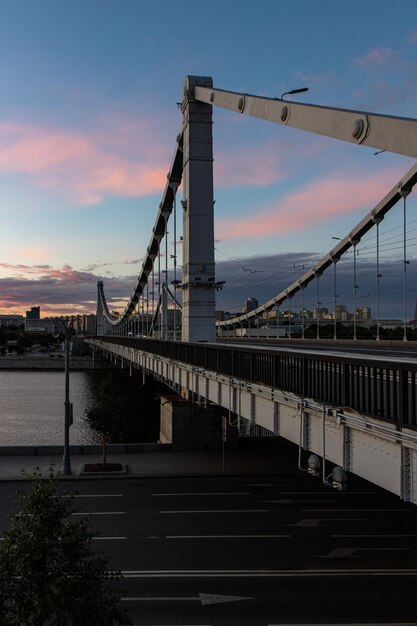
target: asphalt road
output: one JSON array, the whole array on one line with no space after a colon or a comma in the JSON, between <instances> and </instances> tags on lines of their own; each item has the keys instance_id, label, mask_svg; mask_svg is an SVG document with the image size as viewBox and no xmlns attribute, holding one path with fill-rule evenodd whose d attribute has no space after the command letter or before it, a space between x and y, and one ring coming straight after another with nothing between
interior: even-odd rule
<instances>
[{"instance_id":1,"label":"asphalt road","mask_svg":"<svg viewBox=\"0 0 417 626\"><path fill-rule=\"evenodd\" d=\"M295 474L291 476L115 479L72 481L64 485L79 493L76 500L79 510L74 519L89 511L98 534L93 547L105 552L112 567L123 571L124 602L131 611L137 625L252 626L295 624L417 624L417 611L414 596L417 579L417 508L402 502L396 497L360 479L351 479L348 492L340 493L323 486L318 479ZM0 530L8 526L7 509L13 510L13 496L18 483L4 482L0 484Z\"/></svg>"},{"instance_id":2,"label":"asphalt road","mask_svg":"<svg viewBox=\"0 0 417 626\"><path fill-rule=\"evenodd\" d=\"M223 345L230 345L236 347L244 345L253 348L265 349L288 352L288 350L303 353L314 353L326 355L341 355L356 358L363 356L373 356L383 358L383 357L403 360L407 362L417 359L417 348L414 342L406 342L403 347L391 346L383 342L379 344L369 345L345 345L334 343L313 345L297 343L296 339L283 342L273 342L275 343L242 341L237 343L232 341L223 341Z\"/></svg>"}]
</instances>

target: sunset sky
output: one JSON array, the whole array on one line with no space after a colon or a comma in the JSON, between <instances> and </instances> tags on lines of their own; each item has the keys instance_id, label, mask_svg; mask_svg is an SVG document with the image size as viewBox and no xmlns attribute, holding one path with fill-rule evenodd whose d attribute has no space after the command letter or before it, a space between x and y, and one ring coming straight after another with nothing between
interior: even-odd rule
<instances>
[{"instance_id":1,"label":"sunset sky","mask_svg":"<svg viewBox=\"0 0 417 626\"><path fill-rule=\"evenodd\" d=\"M2 0L0 8L0 313L17 313L39 304L43 314L95 311L96 282L101 279L114 309L130 294L148 244L181 123L177 102L181 99L183 78L188 74L212 76L215 87L274 97L294 88L308 86L310 92L293 96L293 100L417 118L417 4L411 0L376 0L295 0L291 2L238 0ZM237 311L247 297L270 298L334 245L333 236L343 237L389 190L413 164L412 159L339 142L215 108L214 113L214 149L217 279L228 281L219 298L219 307ZM401 316L401 249L400 240L402 207L396 207L381 226L385 316ZM362 304L373 307L374 232L359 247ZM413 193L408 200L410 277L416 285L416 204ZM410 290L410 315L414 310L417 288ZM346 302L349 306L349 273L346 268Z\"/></svg>"}]
</instances>

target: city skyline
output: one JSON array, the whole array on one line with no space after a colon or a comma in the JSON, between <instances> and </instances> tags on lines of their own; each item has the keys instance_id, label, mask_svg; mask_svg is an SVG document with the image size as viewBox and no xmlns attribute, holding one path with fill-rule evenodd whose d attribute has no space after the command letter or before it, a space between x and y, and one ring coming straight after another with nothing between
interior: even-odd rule
<instances>
[{"instance_id":1,"label":"city skyline","mask_svg":"<svg viewBox=\"0 0 417 626\"><path fill-rule=\"evenodd\" d=\"M261 11L246 0L239 4L239 21L234 3L214 2L208 7L183 0L178 14L169 10L169 2L74 2L68 5L42 0L35 10L31 2L4 3L0 9L1 60L0 139L0 210L2 218L2 254L0 258L0 313L21 312L38 303L46 314L95 312L96 280L104 280L111 308L121 308L136 279L152 228L181 121L178 106L185 74L212 75L216 87L276 97L292 88L309 86L309 92L292 97L300 101L407 116L415 116L417 30L403 21L392 21L392 4L386 1L351 2L348 7L326 1L315 3L299 0L290 7L266 0ZM214 109L214 153L217 277L227 282L218 299L218 308L234 309L251 294L261 302L280 291L333 246L332 236L344 236L396 183L412 164L412 159L345 144ZM381 224L383 279L381 289L382 314L401 318L400 205ZM375 306L374 232L359 245L360 289L364 306ZM409 318L415 307L414 226L409 227ZM345 276L340 264L340 297L351 290L347 256ZM415 202L413 194L408 199L410 222L414 222ZM323 282L323 298L331 299L331 287ZM372 16L373 28L369 33L367 16ZM356 9L364 19L356 21Z\"/></svg>"}]
</instances>

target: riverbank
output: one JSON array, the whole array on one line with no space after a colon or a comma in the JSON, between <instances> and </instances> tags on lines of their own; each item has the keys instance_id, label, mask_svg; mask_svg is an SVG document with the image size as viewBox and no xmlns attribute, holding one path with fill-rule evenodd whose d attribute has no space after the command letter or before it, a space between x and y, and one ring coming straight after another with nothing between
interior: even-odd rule
<instances>
[{"instance_id":1,"label":"riverbank","mask_svg":"<svg viewBox=\"0 0 417 626\"><path fill-rule=\"evenodd\" d=\"M5 357L0 357L0 370L46 370L55 371L53 370L63 371L65 367L64 358L63 354L56 354L52 355L17 355ZM87 370L102 370L115 369L115 366L106 359L94 358L91 356L75 356L70 358L70 370L76 371Z\"/></svg>"}]
</instances>

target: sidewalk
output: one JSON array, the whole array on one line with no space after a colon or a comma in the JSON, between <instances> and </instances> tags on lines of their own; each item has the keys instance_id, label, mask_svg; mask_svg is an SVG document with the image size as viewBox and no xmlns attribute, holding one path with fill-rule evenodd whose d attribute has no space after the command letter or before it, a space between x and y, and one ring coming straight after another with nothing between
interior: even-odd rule
<instances>
[{"instance_id":1,"label":"sidewalk","mask_svg":"<svg viewBox=\"0 0 417 626\"><path fill-rule=\"evenodd\" d=\"M71 459L72 475L62 479L71 479L88 480L92 478L99 480L105 480L118 478L123 479L131 477L158 477L219 475L223 474L222 451L188 452L167 450L162 452L115 453L108 456L108 462L126 464L128 474L120 475L79 476L79 472L84 464L101 462L101 454L72 454ZM265 474L300 475L297 465L297 447L283 440L276 440L269 442L245 442L239 450L225 451L224 474ZM23 479L22 470L32 474L34 468L38 468L43 476L48 477L50 465L54 465L54 472L61 471L62 463L62 455L39 454L35 455L26 455L0 456L0 480Z\"/></svg>"}]
</instances>

